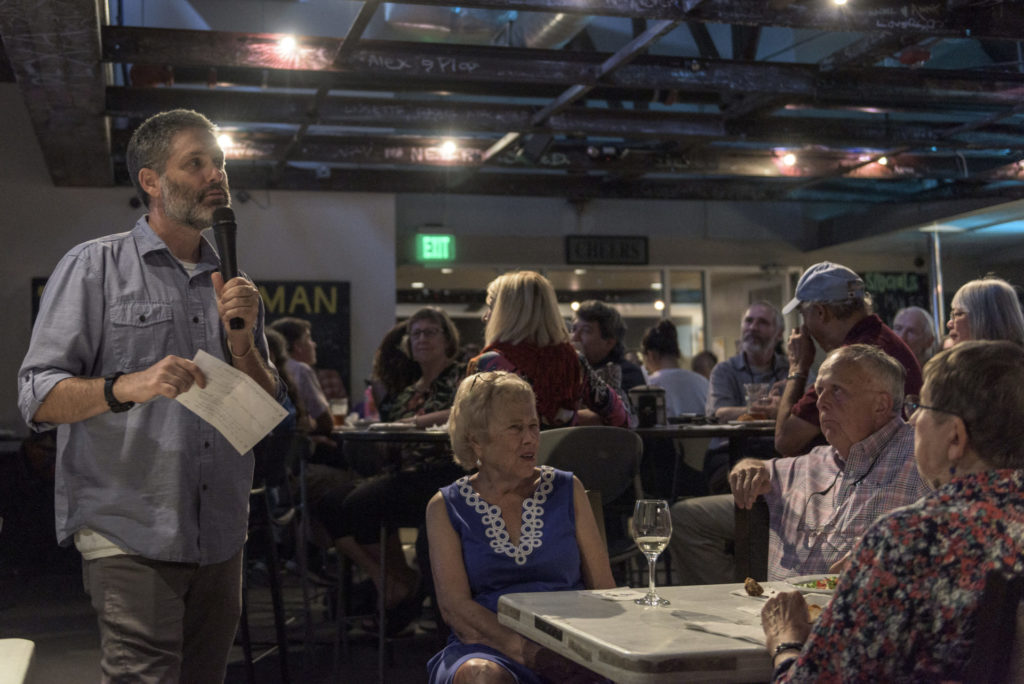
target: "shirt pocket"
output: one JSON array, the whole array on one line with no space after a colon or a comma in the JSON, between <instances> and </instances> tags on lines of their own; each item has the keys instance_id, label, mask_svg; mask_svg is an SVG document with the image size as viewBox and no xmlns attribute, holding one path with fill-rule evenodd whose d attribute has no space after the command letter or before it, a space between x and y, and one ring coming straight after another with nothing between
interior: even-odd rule
<instances>
[{"instance_id":1,"label":"shirt pocket","mask_svg":"<svg viewBox=\"0 0 1024 684\"><path fill-rule=\"evenodd\" d=\"M111 332L111 346L114 352L118 368L127 372L133 372L147 368L169 354L174 347L173 309L171 303L144 301L128 301L115 304L110 310Z\"/></svg>"}]
</instances>

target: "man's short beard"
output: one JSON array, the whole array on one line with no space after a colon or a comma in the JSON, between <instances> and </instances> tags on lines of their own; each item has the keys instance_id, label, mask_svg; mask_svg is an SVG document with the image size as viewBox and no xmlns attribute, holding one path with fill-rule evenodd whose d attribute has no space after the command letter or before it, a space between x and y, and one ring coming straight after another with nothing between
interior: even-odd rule
<instances>
[{"instance_id":1,"label":"man's short beard","mask_svg":"<svg viewBox=\"0 0 1024 684\"><path fill-rule=\"evenodd\" d=\"M212 215L215 208L206 207L202 203L203 196L210 191L209 186L200 191L192 191L164 176L160 180L164 212L171 220L188 226L198 231L202 231L212 226ZM226 180L222 187L225 192L225 202L223 206L227 206L231 202Z\"/></svg>"},{"instance_id":2,"label":"man's short beard","mask_svg":"<svg viewBox=\"0 0 1024 684\"><path fill-rule=\"evenodd\" d=\"M754 336L745 336L742 341L743 350L753 353L762 354L772 347L770 340L762 340Z\"/></svg>"}]
</instances>

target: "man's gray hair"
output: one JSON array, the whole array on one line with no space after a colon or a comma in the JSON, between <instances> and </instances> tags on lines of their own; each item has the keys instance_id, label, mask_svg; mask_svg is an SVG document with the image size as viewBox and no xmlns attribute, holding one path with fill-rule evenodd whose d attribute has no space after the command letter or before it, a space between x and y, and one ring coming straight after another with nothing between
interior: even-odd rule
<instances>
[{"instance_id":1,"label":"man's gray hair","mask_svg":"<svg viewBox=\"0 0 1024 684\"><path fill-rule=\"evenodd\" d=\"M142 168L149 168L163 176L170 153L171 144L175 135L184 130L198 128L216 134L216 126L204 115L193 110L181 109L174 109L151 116L135 130L129 142L126 154L127 168L133 185L139 197L147 208L150 206L150 197L141 186L138 177Z\"/></svg>"},{"instance_id":2,"label":"man's gray hair","mask_svg":"<svg viewBox=\"0 0 1024 684\"><path fill-rule=\"evenodd\" d=\"M893 403L892 412L894 416L901 414L904 397L904 389L906 370L901 363L878 347L865 344L853 344L835 349L826 357L819 370L819 376L824 374L826 369L840 363L848 363L856 365L881 384L883 390L891 396Z\"/></svg>"}]
</instances>

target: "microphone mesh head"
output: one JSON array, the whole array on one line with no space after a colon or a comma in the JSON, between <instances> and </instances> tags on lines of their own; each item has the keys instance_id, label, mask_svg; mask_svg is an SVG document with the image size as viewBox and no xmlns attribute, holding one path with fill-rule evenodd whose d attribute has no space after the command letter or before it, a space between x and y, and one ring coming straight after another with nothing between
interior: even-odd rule
<instances>
[{"instance_id":1,"label":"microphone mesh head","mask_svg":"<svg viewBox=\"0 0 1024 684\"><path fill-rule=\"evenodd\" d=\"M235 216L233 210L229 207L219 207L214 210L212 217L212 225L215 225L223 223L235 223Z\"/></svg>"}]
</instances>

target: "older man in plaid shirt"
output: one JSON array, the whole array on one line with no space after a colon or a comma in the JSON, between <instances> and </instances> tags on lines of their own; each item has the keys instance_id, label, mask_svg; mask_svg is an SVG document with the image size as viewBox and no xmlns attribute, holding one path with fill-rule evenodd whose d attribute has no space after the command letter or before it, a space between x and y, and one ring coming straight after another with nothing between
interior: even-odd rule
<instances>
[{"instance_id":1,"label":"older man in plaid shirt","mask_svg":"<svg viewBox=\"0 0 1024 684\"><path fill-rule=\"evenodd\" d=\"M883 513L915 501L929 490L917 472L913 456L913 430L902 418L904 366L876 347L858 344L835 349L822 364L815 385L822 430L829 443L802 456L769 460L743 459L728 475L733 494L683 501L673 507L674 534L670 548L686 583L732 582L732 560L725 551L726 541L733 536L733 505L748 509L759 495L765 496L770 513L768 580L778 580L793 576L826 572L849 552L870 524Z\"/></svg>"}]
</instances>

